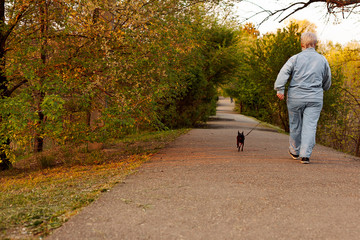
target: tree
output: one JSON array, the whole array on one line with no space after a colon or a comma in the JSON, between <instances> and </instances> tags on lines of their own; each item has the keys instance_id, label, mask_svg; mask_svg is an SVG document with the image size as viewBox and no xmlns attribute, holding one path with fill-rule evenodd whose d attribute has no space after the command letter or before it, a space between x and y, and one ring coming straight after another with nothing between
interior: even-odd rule
<instances>
[{"instance_id":1,"label":"tree","mask_svg":"<svg viewBox=\"0 0 360 240\"><path fill-rule=\"evenodd\" d=\"M180 61L181 71L171 71L170 76L176 77L179 83L176 93L159 99L158 104L162 114L161 121L166 127L190 127L199 122L205 122L209 116L215 114L217 95L217 87L229 81L236 76L239 61L237 43L238 45L238 30L229 23L221 24L216 20L208 17L204 18L199 16L196 21L192 22L189 27L193 28L193 32L197 40L196 47L186 54L182 55L179 59Z\"/></svg>"},{"instance_id":2,"label":"tree","mask_svg":"<svg viewBox=\"0 0 360 240\"><path fill-rule=\"evenodd\" d=\"M45 0L33 1L7 2L4 18L3 35L8 37L4 41L3 75L4 79L1 85L4 89L0 105L2 120L0 130L3 148L8 153L21 149L27 153L35 153L43 150L45 145L52 146L71 144L86 144L90 142L100 142L112 137L120 137L138 130L169 127L165 123L163 116L167 107L178 109L193 123L200 119L205 119L214 108L217 84L224 81L225 77L231 75L235 60L231 53L232 32L219 26L216 31L208 30L214 26L210 24L212 6L222 1L184 0L120 1L76 0L53 1ZM169 123L179 120L179 115L167 115Z\"/></svg>"},{"instance_id":3,"label":"tree","mask_svg":"<svg viewBox=\"0 0 360 240\"><path fill-rule=\"evenodd\" d=\"M285 20L286 25L291 25L292 23L298 25L299 30L298 30L300 33L305 32L311 32L316 33L317 26L309 21L305 19L306 20L301 20L293 19L293 18L286 21Z\"/></svg>"},{"instance_id":4,"label":"tree","mask_svg":"<svg viewBox=\"0 0 360 240\"><path fill-rule=\"evenodd\" d=\"M14 30L18 25L24 15L26 15L29 10L32 0L24 1L17 2L11 1L0 0L0 100L9 97L19 87L27 81L23 79L18 82L14 84L9 88L9 82L5 72L6 72L6 57L8 50L7 45L12 34ZM2 134L0 136L0 170L7 169L12 165L5 151L10 145L10 139ZM4 119L0 119L1 123Z\"/></svg>"},{"instance_id":5,"label":"tree","mask_svg":"<svg viewBox=\"0 0 360 240\"><path fill-rule=\"evenodd\" d=\"M360 101L360 90L359 79L360 55L359 51L360 47L358 43L351 43L346 46L336 45L335 46L330 43L324 53L330 64L332 71L332 87L326 94L324 98L324 113L320 120L318 138L322 143L337 149L359 156L360 154Z\"/></svg>"},{"instance_id":6,"label":"tree","mask_svg":"<svg viewBox=\"0 0 360 240\"><path fill-rule=\"evenodd\" d=\"M252 44L246 45L242 52L242 56L241 69L237 75L238 79L228 85L227 90L229 95L236 99L236 101L242 113L253 116L263 121L272 123L281 126L283 129L288 131L289 126L288 122L287 109L285 103L276 99L273 88L278 73L285 62L293 55L301 51L299 25L293 23L282 29L278 29L277 33L265 34L262 38L254 39Z\"/></svg>"}]
</instances>

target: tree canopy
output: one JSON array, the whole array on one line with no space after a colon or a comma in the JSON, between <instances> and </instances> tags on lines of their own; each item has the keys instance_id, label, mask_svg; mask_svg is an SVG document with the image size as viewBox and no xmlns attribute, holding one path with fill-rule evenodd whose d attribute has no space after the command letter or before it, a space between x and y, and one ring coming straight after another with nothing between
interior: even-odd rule
<instances>
[{"instance_id":1,"label":"tree canopy","mask_svg":"<svg viewBox=\"0 0 360 240\"><path fill-rule=\"evenodd\" d=\"M103 142L110 138L121 137L140 130L162 129L192 126L200 121L205 121L214 111L216 106L217 86L231 79L236 71L238 59L236 55L236 29L219 22L216 11L225 7L230 1L177 0L133 1L92 1L73 0L57 1L43 0L39 1L26 0L22 1L0 1L1 18L0 39L1 68L0 75L0 113L1 117L0 138L2 162L15 158L16 154L38 152L53 146L72 144L85 144L93 142Z\"/></svg>"}]
</instances>

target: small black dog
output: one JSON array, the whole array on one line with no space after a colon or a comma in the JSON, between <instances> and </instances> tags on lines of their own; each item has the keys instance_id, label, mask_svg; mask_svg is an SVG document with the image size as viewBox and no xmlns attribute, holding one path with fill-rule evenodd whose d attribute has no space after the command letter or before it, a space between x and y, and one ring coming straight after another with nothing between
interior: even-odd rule
<instances>
[{"instance_id":1,"label":"small black dog","mask_svg":"<svg viewBox=\"0 0 360 240\"><path fill-rule=\"evenodd\" d=\"M241 151L243 151L244 143L245 139L244 132L240 133L238 130L237 141L237 147L239 152L241 148Z\"/></svg>"}]
</instances>

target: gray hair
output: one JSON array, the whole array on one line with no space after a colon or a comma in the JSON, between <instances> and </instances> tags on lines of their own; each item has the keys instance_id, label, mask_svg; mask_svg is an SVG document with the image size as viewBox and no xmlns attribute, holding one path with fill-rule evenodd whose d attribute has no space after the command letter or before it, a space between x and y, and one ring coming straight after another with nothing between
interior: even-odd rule
<instances>
[{"instance_id":1,"label":"gray hair","mask_svg":"<svg viewBox=\"0 0 360 240\"><path fill-rule=\"evenodd\" d=\"M301 35L301 44L303 48L307 48L311 47L315 48L315 47L317 43L317 37L315 33L310 32L306 32Z\"/></svg>"}]
</instances>

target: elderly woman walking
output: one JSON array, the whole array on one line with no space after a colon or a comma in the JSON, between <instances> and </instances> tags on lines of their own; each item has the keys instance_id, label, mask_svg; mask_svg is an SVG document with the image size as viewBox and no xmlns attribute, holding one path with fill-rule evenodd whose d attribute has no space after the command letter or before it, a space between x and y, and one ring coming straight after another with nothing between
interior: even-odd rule
<instances>
[{"instance_id":1,"label":"elderly woman walking","mask_svg":"<svg viewBox=\"0 0 360 240\"><path fill-rule=\"evenodd\" d=\"M293 56L287 61L278 74L274 87L277 92L277 96L280 100L284 100L285 85L290 78L287 96L287 105L289 116L290 132L289 145L289 152L292 158L297 159L301 158L301 163L307 164L310 163L310 158L315 142L317 124L323 104L323 91L329 89L331 85L331 71L328 63L325 57L316 52L315 48L317 43L317 38L314 33L306 32L301 35L301 42L302 52Z\"/></svg>"}]
</instances>

